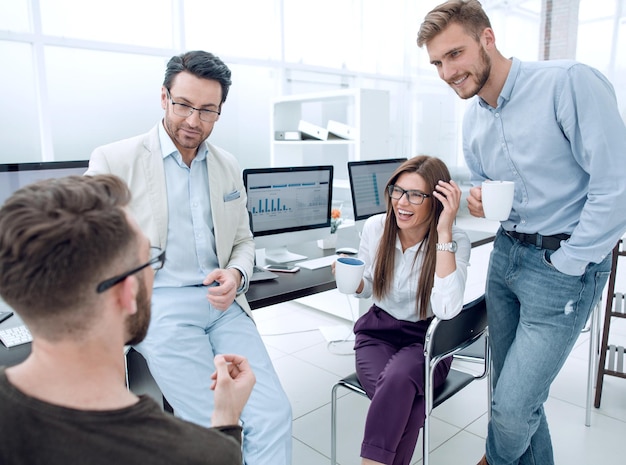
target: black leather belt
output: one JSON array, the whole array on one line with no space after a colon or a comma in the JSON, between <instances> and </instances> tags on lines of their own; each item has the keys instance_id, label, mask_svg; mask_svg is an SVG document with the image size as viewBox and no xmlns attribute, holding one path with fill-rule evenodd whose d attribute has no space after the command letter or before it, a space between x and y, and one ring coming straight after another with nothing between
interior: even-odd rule
<instances>
[{"instance_id":1,"label":"black leather belt","mask_svg":"<svg viewBox=\"0 0 626 465\"><path fill-rule=\"evenodd\" d=\"M571 235L565 234L560 234L548 236L544 236L537 234L520 233L513 231L505 231L509 236L518 240L521 242L535 246L542 249L555 250L559 249L561 241L569 239Z\"/></svg>"}]
</instances>

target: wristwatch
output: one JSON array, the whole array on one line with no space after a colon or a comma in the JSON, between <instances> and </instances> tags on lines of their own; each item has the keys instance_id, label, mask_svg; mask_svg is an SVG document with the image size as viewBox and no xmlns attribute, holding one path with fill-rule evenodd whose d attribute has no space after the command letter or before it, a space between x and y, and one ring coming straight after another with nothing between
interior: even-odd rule
<instances>
[{"instance_id":1,"label":"wristwatch","mask_svg":"<svg viewBox=\"0 0 626 465\"><path fill-rule=\"evenodd\" d=\"M436 250L439 251L445 251L449 252L454 253L457 251L457 245L456 241L450 241L452 242L444 243L437 243L436 246Z\"/></svg>"}]
</instances>

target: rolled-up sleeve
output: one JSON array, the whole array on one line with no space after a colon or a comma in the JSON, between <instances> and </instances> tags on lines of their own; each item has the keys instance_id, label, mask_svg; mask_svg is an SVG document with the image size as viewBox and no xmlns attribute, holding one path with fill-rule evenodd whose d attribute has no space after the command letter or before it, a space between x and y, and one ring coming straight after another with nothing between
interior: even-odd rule
<instances>
[{"instance_id":1,"label":"rolled-up sleeve","mask_svg":"<svg viewBox=\"0 0 626 465\"><path fill-rule=\"evenodd\" d=\"M457 315L462 309L463 305L464 295L471 250L471 243L466 233L459 229L453 229L453 240L457 242L458 249L455 255L456 261L456 270L448 276L440 279L435 273L433 289L431 296L431 305L433 313L438 317L442 319L450 319Z\"/></svg>"}]
</instances>

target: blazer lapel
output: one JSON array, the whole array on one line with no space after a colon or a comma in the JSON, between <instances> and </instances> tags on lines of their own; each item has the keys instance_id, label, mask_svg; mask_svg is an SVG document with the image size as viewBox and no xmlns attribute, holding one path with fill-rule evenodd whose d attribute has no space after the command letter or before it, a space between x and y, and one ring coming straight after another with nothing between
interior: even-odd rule
<instances>
[{"instance_id":1,"label":"blazer lapel","mask_svg":"<svg viewBox=\"0 0 626 465\"><path fill-rule=\"evenodd\" d=\"M166 244L168 221L168 205L162 152L160 146L158 125L150 131L144 141L144 151L142 155L141 160L145 174L146 184L150 205L153 211L153 215L159 238L159 247L165 248Z\"/></svg>"}]
</instances>

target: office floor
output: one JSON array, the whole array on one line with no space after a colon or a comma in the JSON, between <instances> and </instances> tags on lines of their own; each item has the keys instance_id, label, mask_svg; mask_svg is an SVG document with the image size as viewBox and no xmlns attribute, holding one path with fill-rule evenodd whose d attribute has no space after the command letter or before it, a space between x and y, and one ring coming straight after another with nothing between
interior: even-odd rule
<instances>
[{"instance_id":1,"label":"office floor","mask_svg":"<svg viewBox=\"0 0 626 465\"><path fill-rule=\"evenodd\" d=\"M295 301L254 311L256 321L293 408L293 465L315 465L328 464L330 455L330 412L331 388L338 379L354 371L354 359L350 343L330 343L320 329L326 327L339 328L338 338L347 337L351 332L351 322ZM626 380L609 376L605 377L601 407L593 410L590 427L585 426L585 408L589 344L589 331L582 334L551 389L550 396L545 406L551 431L556 463L572 465L615 465L624 463L623 441L626 430ZM486 384L484 380L472 384L463 391L434 410L431 434L431 465L475 465L483 454L487 423ZM359 465L360 442L369 400L341 389L338 405L338 461L340 465ZM482 293L486 266L491 245L473 249L466 298ZM626 320L612 319L611 343L624 346L626 342ZM622 273L618 273L617 291L626 291L626 266ZM421 464L421 436L412 463ZM331 300L333 306L349 306L348 302L334 296ZM461 226L473 228L481 227L470 222Z\"/></svg>"}]
</instances>

